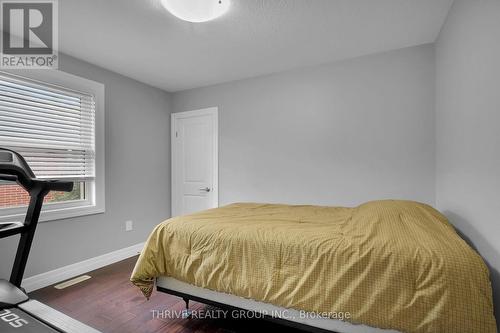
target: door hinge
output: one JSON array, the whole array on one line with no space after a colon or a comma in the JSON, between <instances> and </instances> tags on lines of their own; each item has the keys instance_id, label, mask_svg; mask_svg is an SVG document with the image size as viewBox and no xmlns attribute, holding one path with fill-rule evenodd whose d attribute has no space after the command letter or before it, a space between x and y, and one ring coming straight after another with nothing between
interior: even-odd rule
<instances>
[{"instance_id":1,"label":"door hinge","mask_svg":"<svg viewBox=\"0 0 500 333\"><path fill-rule=\"evenodd\" d=\"M176 139L178 136L178 132L176 130L175 135Z\"/></svg>"}]
</instances>

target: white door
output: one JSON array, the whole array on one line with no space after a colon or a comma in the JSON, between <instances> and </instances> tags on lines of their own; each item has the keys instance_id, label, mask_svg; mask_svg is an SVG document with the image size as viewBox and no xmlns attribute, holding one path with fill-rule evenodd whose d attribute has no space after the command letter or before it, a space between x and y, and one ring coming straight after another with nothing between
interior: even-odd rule
<instances>
[{"instance_id":1,"label":"white door","mask_svg":"<svg viewBox=\"0 0 500 333\"><path fill-rule=\"evenodd\" d=\"M218 109L215 107L206 109L171 114L172 126L172 216L184 215L218 206Z\"/></svg>"}]
</instances>

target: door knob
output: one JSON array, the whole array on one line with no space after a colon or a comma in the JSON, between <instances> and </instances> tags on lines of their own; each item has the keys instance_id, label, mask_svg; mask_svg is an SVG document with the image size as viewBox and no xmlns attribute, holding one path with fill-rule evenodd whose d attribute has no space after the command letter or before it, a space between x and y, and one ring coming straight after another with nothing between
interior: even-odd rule
<instances>
[{"instance_id":1,"label":"door knob","mask_svg":"<svg viewBox=\"0 0 500 333\"><path fill-rule=\"evenodd\" d=\"M198 190L202 191L209 192L212 190L208 187L204 187L206 188L201 188Z\"/></svg>"}]
</instances>

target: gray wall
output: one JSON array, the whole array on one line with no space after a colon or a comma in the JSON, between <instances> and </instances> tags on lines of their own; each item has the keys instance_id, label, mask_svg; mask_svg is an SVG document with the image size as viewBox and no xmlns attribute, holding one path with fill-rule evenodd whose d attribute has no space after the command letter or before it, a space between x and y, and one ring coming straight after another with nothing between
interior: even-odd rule
<instances>
[{"instance_id":1,"label":"gray wall","mask_svg":"<svg viewBox=\"0 0 500 333\"><path fill-rule=\"evenodd\" d=\"M36 237L26 276L30 276L144 241L154 225L170 215L170 111L177 112L213 106L219 106L220 146L220 204L247 201L349 205L380 198L405 198L436 204L485 258L491 268L496 304L500 303L500 212L498 208L500 201L500 44L500 2L496 0L456 0L436 45L436 55L431 44L309 68L170 94L117 74L70 57L62 55L60 60L61 70L106 84L106 213L65 220L42 223ZM0 242L0 277L8 277L15 246L14 239ZM134 220L134 232L124 232L124 220ZM500 318L500 305L496 305L496 317Z\"/></svg>"},{"instance_id":2,"label":"gray wall","mask_svg":"<svg viewBox=\"0 0 500 333\"><path fill-rule=\"evenodd\" d=\"M500 0L456 0L436 45L437 77L436 111L437 115L437 207L446 214L455 225L476 247L490 265L496 304L496 318L500 318L500 179Z\"/></svg>"},{"instance_id":3,"label":"gray wall","mask_svg":"<svg viewBox=\"0 0 500 333\"><path fill-rule=\"evenodd\" d=\"M435 144L434 115L434 50L432 45L424 45L325 65L186 91L173 94L173 111L177 112L213 106L219 106L220 145L219 150L220 204L240 201L274 202L333 205L355 205L368 200L387 198L406 198L434 204Z\"/></svg>"},{"instance_id":4,"label":"gray wall","mask_svg":"<svg viewBox=\"0 0 500 333\"><path fill-rule=\"evenodd\" d=\"M120 75L61 54L60 63L61 70L105 84L106 125L105 129L106 159L106 213L70 219L41 223L36 236L25 276L30 276L129 246L145 241L153 226L170 216L170 94ZM17 239L3 239L0 243L0 277L8 278ZM123 223L127 220L134 220L134 231L125 232Z\"/></svg>"}]
</instances>

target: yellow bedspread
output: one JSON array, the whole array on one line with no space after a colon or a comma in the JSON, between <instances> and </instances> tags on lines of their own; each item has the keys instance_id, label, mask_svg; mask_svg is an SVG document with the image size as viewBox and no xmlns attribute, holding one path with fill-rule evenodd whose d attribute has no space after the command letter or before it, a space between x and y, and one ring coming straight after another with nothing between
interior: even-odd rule
<instances>
[{"instance_id":1,"label":"yellow bedspread","mask_svg":"<svg viewBox=\"0 0 500 333\"><path fill-rule=\"evenodd\" d=\"M443 215L428 205L406 201L374 201L353 208L240 203L167 220L156 227L150 236L140 256L130 280L149 297L152 291L155 276L168 276L197 286L269 303L282 307L321 313L350 313L350 322L408 332L461 333L497 333L493 314L492 293L488 270L480 256L459 237Z\"/></svg>"}]
</instances>

